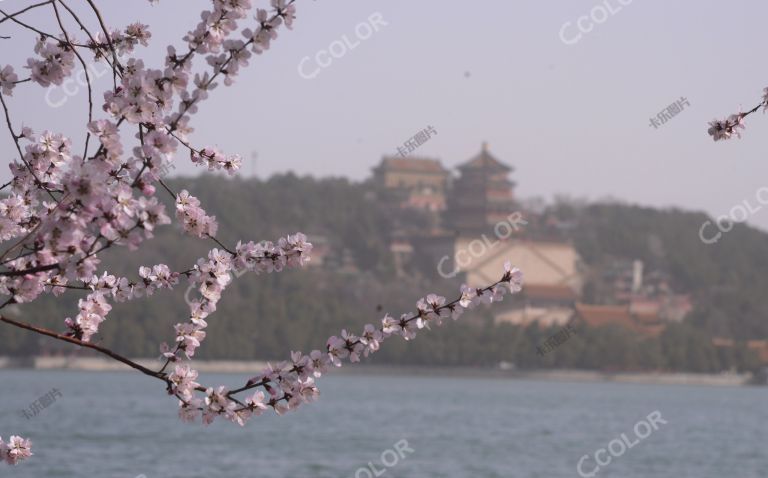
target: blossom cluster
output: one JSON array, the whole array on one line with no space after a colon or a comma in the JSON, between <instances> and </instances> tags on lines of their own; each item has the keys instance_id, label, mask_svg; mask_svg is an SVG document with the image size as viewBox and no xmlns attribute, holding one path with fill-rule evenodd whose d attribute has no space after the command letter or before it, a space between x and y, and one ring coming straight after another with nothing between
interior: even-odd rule
<instances>
[{"instance_id":1,"label":"blossom cluster","mask_svg":"<svg viewBox=\"0 0 768 478\"><path fill-rule=\"evenodd\" d=\"M179 354L183 353L187 359L191 359L206 336L207 317L214 312L225 288L231 283L233 274L239 276L246 272L263 273L278 272L287 267L301 267L309 261L312 244L308 242L303 234L299 233L280 239L276 244L269 241L258 243L250 242L246 243L238 242L234 253L215 248L209 252L207 259L199 259L193 269L187 273L192 287L197 291L197 297L189 298L190 314L188 322L178 323L174 326L176 333L176 346L172 348L166 344L161 345L161 355L171 362L180 361Z\"/></svg>"},{"instance_id":2,"label":"blossom cluster","mask_svg":"<svg viewBox=\"0 0 768 478\"><path fill-rule=\"evenodd\" d=\"M55 285L54 292L58 292L71 281L84 283L92 281L100 262L97 252L113 245L123 245L134 249L146 238L151 237L155 227L170 222L162 204L153 196L135 195L127 176L121 175L132 168L129 164L114 165L111 161L119 147L109 142L117 140L105 133L103 153L87 162L71 152L71 141L61 135L45 132L37 136L26 129L19 142L25 146L22 162L10 165L14 175L9 194L0 201L0 211L5 213L0 221L0 240L5 241L22 237L31 239L19 248L17 257L9 259L2 266L8 270L0 273L0 294L10 295L15 302L31 302L41 293L46 285Z\"/></svg>"},{"instance_id":3,"label":"blossom cluster","mask_svg":"<svg viewBox=\"0 0 768 478\"><path fill-rule=\"evenodd\" d=\"M15 86L15 82L18 81L18 77L11 65L5 65L0 71L0 92L5 95L12 96L12 91Z\"/></svg>"},{"instance_id":4,"label":"blossom cluster","mask_svg":"<svg viewBox=\"0 0 768 478\"><path fill-rule=\"evenodd\" d=\"M243 162L239 155L225 155L216 149L212 148L204 148L204 150L191 152L191 161L196 164L200 164L207 165L209 171L224 169L226 171L231 173L238 170Z\"/></svg>"},{"instance_id":5,"label":"blossom cluster","mask_svg":"<svg viewBox=\"0 0 768 478\"><path fill-rule=\"evenodd\" d=\"M741 138L741 130L745 129L744 118L755 112L762 106L764 111L768 110L768 87L764 88L762 102L747 112L740 112L729 116L723 120L714 120L709 123L708 134L712 137L714 141L725 140L729 139L733 137Z\"/></svg>"},{"instance_id":6,"label":"blossom cluster","mask_svg":"<svg viewBox=\"0 0 768 478\"><path fill-rule=\"evenodd\" d=\"M187 364L178 364L169 376L169 392L179 398L180 418L185 421L191 421L201 418L204 424L209 424L219 416L242 426L249 418L260 415L268 408L281 415L317 398L320 393L314 381L331 367L341 367L344 361L357 362L378 350L383 342L393 336L399 336L406 340L412 340L420 330L442 325L445 319L457 320L464 310L473 308L479 304L489 304L501 301L507 291L514 293L521 291L523 277L521 271L507 263L502 278L496 283L485 288L461 287L459 298L449 302L442 296L430 294L416 303L416 314L402 314L398 320L386 314L378 325L366 324L359 335L343 330L340 335L329 337L324 350L314 350L305 355L301 352L291 352L291 360L268 365L262 373L250 379L244 387L232 391L224 386L213 388L204 388L197 381L198 373ZM242 401L234 397L238 393L248 391L255 388L262 388Z\"/></svg>"},{"instance_id":7,"label":"blossom cluster","mask_svg":"<svg viewBox=\"0 0 768 478\"><path fill-rule=\"evenodd\" d=\"M134 23L127 26L124 30L114 29L110 32L109 39L107 39L103 32L98 32L94 38L88 41L88 45L92 50L97 59L110 54L110 46L115 49L116 54L121 56L127 54L132 53L137 45L148 46L151 35L147 25L139 23Z\"/></svg>"},{"instance_id":8,"label":"blossom cluster","mask_svg":"<svg viewBox=\"0 0 768 478\"><path fill-rule=\"evenodd\" d=\"M15 465L28 458L34 454L31 451L31 441L18 436L10 436L9 440L6 444L0 437L0 463L4 462L10 465Z\"/></svg>"},{"instance_id":9,"label":"blossom cluster","mask_svg":"<svg viewBox=\"0 0 768 478\"><path fill-rule=\"evenodd\" d=\"M713 137L714 141L724 140L729 139L733 136L740 138L741 134L739 130L745 128L744 121L745 113L736 113L738 114L733 114L724 120L714 120L709 123L710 127L708 130L708 134Z\"/></svg>"},{"instance_id":10,"label":"blossom cluster","mask_svg":"<svg viewBox=\"0 0 768 478\"><path fill-rule=\"evenodd\" d=\"M210 216L200 207L200 201L183 189L176 199L176 215L178 220L182 223L184 230L188 233L197 237L215 236L218 228L215 216Z\"/></svg>"},{"instance_id":11,"label":"blossom cluster","mask_svg":"<svg viewBox=\"0 0 768 478\"><path fill-rule=\"evenodd\" d=\"M27 61L27 68L31 70L31 79L39 84L43 87L47 87L52 84L61 85L65 78L71 74L75 63L75 55L71 46L67 43L63 41L56 42L46 39L39 39L34 47L34 51L38 54L40 58L29 58Z\"/></svg>"}]
</instances>

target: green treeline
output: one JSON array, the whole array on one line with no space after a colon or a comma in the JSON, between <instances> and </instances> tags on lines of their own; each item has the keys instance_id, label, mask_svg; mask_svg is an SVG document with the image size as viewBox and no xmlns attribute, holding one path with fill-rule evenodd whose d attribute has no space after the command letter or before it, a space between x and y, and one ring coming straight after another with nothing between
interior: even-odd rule
<instances>
[{"instance_id":1,"label":"green treeline","mask_svg":"<svg viewBox=\"0 0 768 478\"><path fill-rule=\"evenodd\" d=\"M536 348L559 330L494 324L489 309L481 308L437 330L421 332L413 343L395 337L370 359L378 363L490 366L505 360L520 368L563 368L715 372L727 370L755 370L759 363L743 346L743 341L768 338L768 276L768 235L739 224L714 245L703 244L698 237L704 214L620 205L575 205L561 200L544 214L575 225L566 232L588 265L601 263L615 257L643 260L647 266L668 270L675 290L692 293L697 307L684 323L671 325L658 339L641 339L620 328L581 329L553 351L541 356ZM368 185L341 179L316 179L288 174L265 179L228 179L210 175L170 180L173 189L189 188L219 221L220 240L230 245L239 240L273 239L298 231L323 237L330 248L329 265L260 276L245 274L227 289L216 313L210 317L207 337L197 356L210 359L287 359L291 350L309 351L324 346L326 338L344 328L358 332L365 323L376 323L386 311L395 316L413 310L416 300L432 291L453 298L461 282L457 279L445 280L435 274L435 265L414 260L407 277L397 277L389 249L391 234L399 228L418 228L428 220L413 212L394 212L378 201ZM159 291L150 299L115 305L97 338L98 342L126 356L157 356L159 342L173 340L173 323L184 321L188 311L184 300L185 282L172 291ZM113 250L103 261L110 271L136 278L138 266L166 263L174 270L185 270L209 249L212 244L182 236L175 225L163 227L140 251ZM77 314L77 294L66 294L62 300L46 297L32 304L13 307L9 314L37 325L63 330L63 319ZM72 351L67 345L4 325L0 327L0 355L19 356ZM735 338L740 346L728 349L716 348L710 343L713 336Z\"/></svg>"}]
</instances>

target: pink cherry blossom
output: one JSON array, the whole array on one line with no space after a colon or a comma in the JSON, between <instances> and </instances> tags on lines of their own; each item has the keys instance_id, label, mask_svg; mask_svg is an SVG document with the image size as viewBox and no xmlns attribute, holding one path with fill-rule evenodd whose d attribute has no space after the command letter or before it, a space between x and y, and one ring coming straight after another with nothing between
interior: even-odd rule
<instances>
[{"instance_id":1,"label":"pink cherry blossom","mask_svg":"<svg viewBox=\"0 0 768 478\"><path fill-rule=\"evenodd\" d=\"M15 82L18 81L18 76L14 72L14 68L10 65L5 65L0 71L0 92L5 95L12 96L12 91L15 86Z\"/></svg>"},{"instance_id":2,"label":"pink cherry blossom","mask_svg":"<svg viewBox=\"0 0 768 478\"><path fill-rule=\"evenodd\" d=\"M30 440L17 436L10 436L8 443L5 443L0 437L0 462L5 462L11 465L16 465L33 455L31 448L32 444Z\"/></svg>"},{"instance_id":3,"label":"pink cherry blossom","mask_svg":"<svg viewBox=\"0 0 768 478\"><path fill-rule=\"evenodd\" d=\"M34 51L41 57L37 59L31 58L27 60L27 66L31 71L31 79L44 87L48 87L52 84L61 85L66 77L70 75L74 67L75 57L71 47L65 42L55 42L51 40L41 39L36 42Z\"/></svg>"},{"instance_id":4,"label":"pink cherry blossom","mask_svg":"<svg viewBox=\"0 0 768 478\"><path fill-rule=\"evenodd\" d=\"M714 141L729 139L733 136L740 138L741 134L739 130L745 128L744 121L745 114L741 113L730 115L726 120L714 120L709 123L710 127L708 133L712 136Z\"/></svg>"}]
</instances>

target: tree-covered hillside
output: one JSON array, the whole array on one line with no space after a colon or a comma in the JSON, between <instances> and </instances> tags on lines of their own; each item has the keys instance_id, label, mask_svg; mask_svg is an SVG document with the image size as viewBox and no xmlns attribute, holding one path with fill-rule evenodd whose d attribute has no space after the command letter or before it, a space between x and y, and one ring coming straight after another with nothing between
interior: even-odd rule
<instances>
[{"instance_id":1,"label":"tree-covered hillside","mask_svg":"<svg viewBox=\"0 0 768 478\"><path fill-rule=\"evenodd\" d=\"M710 218L703 214L620 205L594 205L577 210L562 205L559 214L575 218L577 226L573 232L573 240L584 260L589 264L599 263L609 257L617 256L642 260L648 267L667 270L671 275L675 289L692 293L697 307L690 318L693 324L712 334L744 340L768 338L768 251L768 234L738 223L731 231L722 234L717 242L708 244L699 238L701 226ZM707 238L715 234L710 230Z\"/></svg>"},{"instance_id":2,"label":"tree-covered hillside","mask_svg":"<svg viewBox=\"0 0 768 478\"><path fill-rule=\"evenodd\" d=\"M686 323L671 326L658 339L639 339L621 328L583 329L551 353L540 357L535 348L556 331L494 324L488 309L437 330L420 334L416 344L393 340L375 356L375 362L442 365L492 365L505 360L523 368L570 367L598 369L722 371L732 368L755 369L755 358L740 347L725 350L712 347L712 336L730 337L740 340L768 338L768 278L764 273L768 256L768 235L739 224L716 244L703 244L697 235L705 215L674 210L660 210L620 205L595 205L580 207L558 202L547 213L576 225L567 232L588 266L615 257L643 260L648 266L669 270L675 289L693 294L697 307ZM377 321L386 310L394 315L411 310L416 300L430 291L452 297L458 289L459 279L435 279L434 268L397 278L388 246L392 232L402 226L416 228L427 220L412 212L393 212L376 199L367 185L340 179L316 179L288 174L262 181L205 176L170 180L175 190L188 188L196 193L210 214L218 216L223 241L274 239L297 230L323 238L330 249L329 259L344 252L356 267L314 267L261 276L244 275L225 291L226 299L210 319L206 347L200 350L200 358L255 359L287 358L289 350L322 348L327 338L343 328L359 329L363 324ZM187 314L183 285L172 291L159 291L153 300L116 305L100 331L101 343L127 356L157 356L160 341L173 341L173 325ZM181 236L166 225L141 253L118 249L107 259L112 271L135 277L138 266L165 263L175 270L185 270L209 249L211 244ZM41 300L29 306L15 306L15 316L61 331L64 318L76 314L76 293L63 301ZM67 350L67 346L9 327L0 327L0 355L27 355Z\"/></svg>"}]
</instances>

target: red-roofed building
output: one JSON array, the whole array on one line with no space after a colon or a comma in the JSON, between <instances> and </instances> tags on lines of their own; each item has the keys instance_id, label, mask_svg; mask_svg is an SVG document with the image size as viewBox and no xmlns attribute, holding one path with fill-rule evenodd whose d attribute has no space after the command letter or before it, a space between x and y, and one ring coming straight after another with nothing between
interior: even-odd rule
<instances>
[{"instance_id":1,"label":"red-roofed building","mask_svg":"<svg viewBox=\"0 0 768 478\"><path fill-rule=\"evenodd\" d=\"M738 342L730 338L714 337L712 340L712 345L719 348L733 348L738 346L745 345L747 349L754 352L762 365L768 366L768 340L750 340L746 341L746 344Z\"/></svg>"},{"instance_id":2,"label":"red-roofed building","mask_svg":"<svg viewBox=\"0 0 768 478\"><path fill-rule=\"evenodd\" d=\"M576 312L574 320L580 322L589 327L619 326L643 336L655 337L662 333L666 326L662 320L655 314L632 314L628 305L591 305L578 303L575 307Z\"/></svg>"},{"instance_id":3,"label":"red-roofed building","mask_svg":"<svg viewBox=\"0 0 768 478\"><path fill-rule=\"evenodd\" d=\"M768 340L748 340L747 343L747 348L756 352L758 358L763 365L768 365Z\"/></svg>"},{"instance_id":4,"label":"red-roofed building","mask_svg":"<svg viewBox=\"0 0 768 478\"><path fill-rule=\"evenodd\" d=\"M554 302L562 302L566 304L571 304L579 298L573 287L563 284L531 284L525 285L521 293L521 297L532 300L538 300Z\"/></svg>"}]
</instances>

